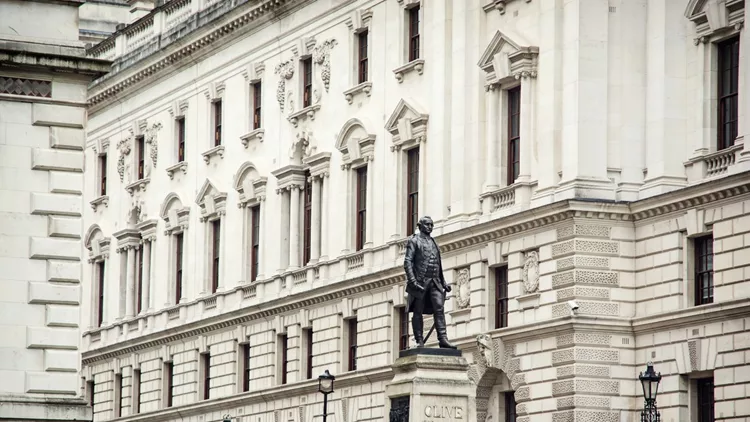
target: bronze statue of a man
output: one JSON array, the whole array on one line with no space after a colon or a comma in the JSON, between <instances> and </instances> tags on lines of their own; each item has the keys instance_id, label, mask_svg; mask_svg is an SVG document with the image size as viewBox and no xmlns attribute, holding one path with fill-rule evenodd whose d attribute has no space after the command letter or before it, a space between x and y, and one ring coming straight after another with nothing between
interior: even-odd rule
<instances>
[{"instance_id":1,"label":"bronze statue of a man","mask_svg":"<svg viewBox=\"0 0 750 422\"><path fill-rule=\"evenodd\" d=\"M444 304L446 293L451 291L451 287L446 283L443 274L439 247L431 236L433 221L428 215L420 219L418 223L419 233L412 235L407 242L404 263L404 267L407 279L406 288L408 295L408 312L413 313L412 326L416 342L418 347L424 347L423 330L423 312L434 313L434 323L440 347L455 349L453 345L448 341L444 311Z\"/></svg>"}]
</instances>

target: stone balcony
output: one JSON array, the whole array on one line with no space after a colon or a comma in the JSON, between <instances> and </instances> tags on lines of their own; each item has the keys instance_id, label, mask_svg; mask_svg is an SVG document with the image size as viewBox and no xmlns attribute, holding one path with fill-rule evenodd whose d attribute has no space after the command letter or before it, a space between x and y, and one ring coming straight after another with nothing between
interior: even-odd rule
<instances>
[{"instance_id":1,"label":"stone balcony","mask_svg":"<svg viewBox=\"0 0 750 422\"><path fill-rule=\"evenodd\" d=\"M731 169L740 159L740 155L743 150L743 143L737 143L734 145L725 149L711 153L694 157L684 163L687 178L689 184L694 184L704 182L704 181L727 175L731 173Z\"/></svg>"}]
</instances>

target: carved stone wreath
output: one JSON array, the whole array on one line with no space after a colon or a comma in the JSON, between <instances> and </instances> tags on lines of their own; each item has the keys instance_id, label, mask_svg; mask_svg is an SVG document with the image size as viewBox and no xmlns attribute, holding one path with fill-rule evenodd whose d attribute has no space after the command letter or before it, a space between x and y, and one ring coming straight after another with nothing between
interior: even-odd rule
<instances>
[{"instance_id":1,"label":"carved stone wreath","mask_svg":"<svg viewBox=\"0 0 750 422\"><path fill-rule=\"evenodd\" d=\"M526 253L523 269L523 285L526 293L533 293L537 291L539 286L539 259L537 251L530 251Z\"/></svg>"},{"instance_id":2,"label":"carved stone wreath","mask_svg":"<svg viewBox=\"0 0 750 422\"><path fill-rule=\"evenodd\" d=\"M277 100L282 111L284 111L286 86L285 87L286 81L292 78L294 74L294 58L290 58L289 60L279 63L275 68L274 73L279 75L279 79L277 87Z\"/></svg>"},{"instance_id":3,"label":"carved stone wreath","mask_svg":"<svg viewBox=\"0 0 750 422\"><path fill-rule=\"evenodd\" d=\"M470 273L469 268L464 268L459 270L458 269L456 280L456 297L457 305L458 309L463 309L467 308L470 304Z\"/></svg>"},{"instance_id":4,"label":"carved stone wreath","mask_svg":"<svg viewBox=\"0 0 750 422\"><path fill-rule=\"evenodd\" d=\"M125 157L130 154L131 150L131 142L130 144L131 136L118 142L117 147L119 152L119 156L117 164L117 169L121 182L125 181L124 180L125 168Z\"/></svg>"},{"instance_id":5,"label":"carved stone wreath","mask_svg":"<svg viewBox=\"0 0 750 422\"><path fill-rule=\"evenodd\" d=\"M313 52L313 61L320 66L322 63L321 77L327 93L329 89L331 74L330 53L333 48L337 45L337 41L334 39L330 39L316 46Z\"/></svg>"},{"instance_id":6,"label":"carved stone wreath","mask_svg":"<svg viewBox=\"0 0 750 422\"><path fill-rule=\"evenodd\" d=\"M162 123L156 123L146 130L145 142L150 145L150 154L149 154L153 164L153 167L156 168L158 155L158 150L157 133L162 127Z\"/></svg>"}]
</instances>

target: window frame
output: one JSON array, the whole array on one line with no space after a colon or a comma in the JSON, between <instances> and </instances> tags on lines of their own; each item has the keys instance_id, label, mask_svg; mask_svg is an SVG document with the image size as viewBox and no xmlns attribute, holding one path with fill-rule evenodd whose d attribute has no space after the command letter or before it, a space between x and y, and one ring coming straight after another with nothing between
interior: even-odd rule
<instances>
[{"instance_id":1,"label":"window frame","mask_svg":"<svg viewBox=\"0 0 750 422\"><path fill-rule=\"evenodd\" d=\"M248 342L241 345L243 349L242 372L242 391L246 392L250 391L250 386L251 356L250 354L251 350L250 343Z\"/></svg>"},{"instance_id":2,"label":"window frame","mask_svg":"<svg viewBox=\"0 0 750 422\"><path fill-rule=\"evenodd\" d=\"M697 237L693 239L694 251L694 304L697 306L713 303L714 292L713 255L713 236L711 235ZM708 297L703 295L704 290L708 292Z\"/></svg>"},{"instance_id":3,"label":"window frame","mask_svg":"<svg viewBox=\"0 0 750 422\"><path fill-rule=\"evenodd\" d=\"M183 261L184 239L184 233L180 232L175 234L175 281L175 305L179 304L182 296L183 284Z\"/></svg>"},{"instance_id":4,"label":"window frame","mask_svg":"<svg viewBox=\"0 0 750 422\"><path fill-rule=\"evenodd\" d=\"M313 356L314 358L313 349L313 332L312 327L303 329L305 336L304 340L306 347L305 354L306 352L306 379L308 380L313 379Z\"/></svg>"},{"instance_id":5,"label":"window frame","mask_svg":"<svg viewBox=\"0 0 750 422\"><path fill-rule=\"evenodd\" d=\"M186 121L184 115L175 119L177 138L177 162L185 162L185 146L186 142L185 138L186 134Z\"/></svg>"},{"instance_id":6,"label":"window frame","mask_svg":"<svg viewBox=\"0 0 750 422\"><path fill-rule=\"evenodd\" d=\"M174 365L173 361L168 361L164 363L164 368L167 373L165 376L166 383L167 383L165 391L167 402L165 407L169 408L173 407L174 391Z\"/></svg>"},{"instance_id":7,"label":"window frame","mask_svg":"<svg viewBox=\"0 0 750 422\"><path fill-rule=\"evenodd\" d=\"M103 326L104 320L104 309L105 297L104 293L106 268L106 263L104 259L100 261L96 262L97 267L98 283L98 298L97 321L97 327Z\"/></svg>"},{"instance_id":8,"label":"window frame","mask_svg":"<svg viewBox=\"0 0 750 422\"><path fill-rule=\"evenodd\" d=\"M313 82L313 66L312 57L308 57L301 60L302 62L302 90L303 96L302 100L303 104L303 108L306 108L312 106L312 98L313 90L312 86Z\"/></svg>"},{"instance_id":9,"label":"window frame","mask_svg":"<svg viewBox=\"0 0 750 422\"><path fill-rule=\"evenodd\" d=\"M203 367L203 385L202 400L210 400L210 380L211 382L210 370L211 366L210 361L210 351L205 353L201 354L201 363Z\"/></svg>"},{"instance_id":10,"label":"window frame","mask_svg":"<svg viewBox=\"0 0 750 422\"><path fill-rule=\"evenodd\" d=\"M355 317L347 320L347 331L348 329L347 338L348 342L347 349L348 350L347 369L349 371L357 371L357 318Z\"/></svg>"},{"instance_id":11,"label":"window frame","mask_svg":"<svg viewBox=\"0 0 750 422\"><path fill-rule=\"evenodd\" d=\"M509 391L504 393L505 411L505 422L516 422L517 418L516 407L517 403L516 403L514 395L514 391Z\"/></svg>"},{"instance_id":12,"label":"window frame","mask_svg":"<svg viewBox=\"0 0 750 422\"><path fill-rule=\"evenodd\" d=\"M114 408L115 418L118 418L122 416L123 403L122 396L123 384L123 380L122 373L115 373L114 382Z\"/></svg>"},{"instance_id":13,"label":"window frame","mask_svg":"<svg viewBox=\"0 0 750 422\"><path fill-rule=\"evenodd\" d=\"M407 16L408 36L407 40L408 60L410 62L417 60L421 58L421 37L420 27L422 18L421 13L421 5L419 4L406 10Z\"/></svg>"},{"instance_id":14,"label":"window frame","mask_svg":"<svg viewBox=\"0 0 750 422\"><path fill-rule=\"evenodd\" d=\"M369 81L369 29L364 29L357 33L357 79L359 84Z\"/></svg>"},{"instance_id":15,"label":"window frame","mask_svg":"<svg viewBox=\"0 0 750 422\"><path fill-rule=\"evenodd\" d=\"M303 217L302 234L303 256L302 265L306 266L309 262L311 258L311 249L312 243L311 239L312 235L312 209L313 205L311 173L308 169L305 173L305 185L303 195Z\"/></svg>"},{"instance_id":16,"label":"window frame","mask_svg":"<svg viewBox=\"0 0 750 422\"><path fill-rule=\"evenodd\" d=\"M717 151L732 147L737 139L739 124L739 86L741 73L740 66L740 36L737 34L716 44L717 52L717 83L716 87L717 109L717 136L716 147ZM725 104L729 104L731 115L727 117L725 111ZM726 128L729 124L731 140L726 138ZM725 93L727 80L729 93ZM729 79L724 73L729 71ZM725 67L728 61L729 66Z\"/></svg>"},{"instance_id":17,"label":"window frame","mask_svg":"<svg viewBox=\"0 0 750 422\"><path fill-rule=\"evenodd\" d=\"M362 250L367 240L367 235L366 231L367 227L366 221L367 217L367 178L369 177L367 164L355 170L356 185L355 188L355 207L356 211L355 220L356 239L355 246L356 251Z\"/></svg>"},{"instance_id":18,"label":"window frame","mask_svg":"<svg viewBox=\"0 0 750 422\"><path fill-rule=\"evenodd\" d=\"M107 154L101 154L98 156L99 176L99 192L100 196L107 196Z\"/></svg>"},{"instance_id":19,"label":"window frame","mask_svg":"<svg viewBox=\"0 0 750 422\"><path fill-rule=\"evenodd\" d=\"M495 329L508 327L508 301L508 265L505 265L494 268L495 282Z\"/></svg>"},{"instance_id":20,"label":"window frame","mask_svg":"<svg viewBox=\"0 0 750 422\"><path fill-rule=\"evenodd\" d=\"M260 221L261 205L260 204L250 207L250 225L251 229L250 238L250 281L256 281L259 273L259 259L260 253L259 249L260 243Z\"/></svg>"},{"instance_id":21,"label":"window frame","mask_svg":"<svg viewBox=\"0 0 750 422\"><path fill-rule=\"evenodd\" d=\"M223 118L222 99L218 99L212 102L213 124L214 147L222 146L222 122Z\"/></svg>"},{"instance_id":22,"label":"window frame","mask_svg":"<svg viewBox=\"0 0 750 422\"><path fill-rule=\"evenodd\" d=\"M262 128L262 81L257 81L252 84L253 96L253 104L252 102L253 110L253 130L256 130Z\"/></svg>"},{"instance_id":23,"label":"window frame","mask_svg":"<svg viewBox=\"0 0 750 422\"><path fill-rule=\"evenodd\" d=\"M220 284L220 263L221 255L220 257L221 231L221 217L211 221L211 292L212 294L217 292Z\"/></svg>"},{"instance_id":24,"label":"window frame","mask_svg":"<svg viewBox=\"0 0 750 422\"><path fill-rule=\"evenodd\" d=\"M131 408L133 414L140 414L141 406L141 370L137 368L132 368L133 374L131 384L131 401L132 405Z\"/></svg>"},{"instance_id":25,"label":"window frame","mask_svg":"<svg viewBox=\"0 0 750 422\"><path fill-rule=\"evenodd\" d=\"M520 126L521 104L521 85L506 90L507 102L507 114L506 118L507 134L507 140L506 144L507 150L507 186L513 185L520 174L520 157L521 139ZM516 131L514 134L514 127Z\"/></svg>"},{"instance_id":26,"label":"window frame","mask_svg":"<svg viewBox=\"0 0 750 422\"><path fill-rule=\"evenodd\" d=\"M715 386L713 377L709 377L707 378L699 378L695 380L697 405L697 418L698 422L715 422ZM710 401L708 398L709 390L710 388Z\"/></svg>"},{"instance_id":27,"label":"window frame","mask_svg":"<svg viewBox=\"0 0 750 422\"><path fill-rule=\"evenodd\" d=\"M144 264L143 266L144 254L144 249L142 245L138 249L136 253L137 264L136 279L136 293L136 315L140 314L143 309L142 292L143 292Z\"/></svg>"},{"instance_id":28,"label":"window frame","mask_svg":"<svg viewBox=\"0 0 750 422\"><path fill-rule=\"evenodd\" d=\"M407 155L406 195L407 209L407 231L406 236L409 236L416 231L419 218L419 171L420 147L418 146L406 151Z\"/></svg>"},{"instance_id":29,"label":"window frame","mask_svg":"<svg viewBox=\"0 0 750 422\"><path fill-rule=\"evenodd\" d=\"M279 335L279 346L281 349L281 355L280 359L281 367L281 385L286 385L288 380L287 378L288 364L288 335L285 333Z\"/></svg>"},{"instance_id":30,"label":"window frame","mask_svg":"<svg viewBox=\"0 0 750 422\"><path fill-rule=\"evenodd\" d=\"M143 180L145 177L145 135L140 135L136 137L136 146L137 174L138 180Z\"/></svg>"},{"instance_id":31,"label":"window frame","mask_svg":"<svg viewBox=\"0 0 750 422\"><path fill-rule=\"evenodd\" d=\"M408 327L409 321L408 314L406 306L402 306L398 308L399 316L399 351L401 351L409 349L409 340Z\"/></svg>"}]
</instances>

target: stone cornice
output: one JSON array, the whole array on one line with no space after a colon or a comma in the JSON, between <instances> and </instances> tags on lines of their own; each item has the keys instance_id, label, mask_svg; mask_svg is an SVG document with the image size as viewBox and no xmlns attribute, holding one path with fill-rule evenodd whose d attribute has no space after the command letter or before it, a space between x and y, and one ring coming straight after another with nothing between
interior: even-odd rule
<instances>
[{"instance_id":1,"label":"stone cornice","mask_svg":"<svg viewBox=\"0 0 750 422\"><path fill-rule=\"evenodd\" d=\"M110 70L111 61L97 59L83 56L83 50L70 47L52 46L0 40L0 63L6 63L16 66L41 67L67 73L77 73L99 78Z\"/></svg>"}]
</instances>

